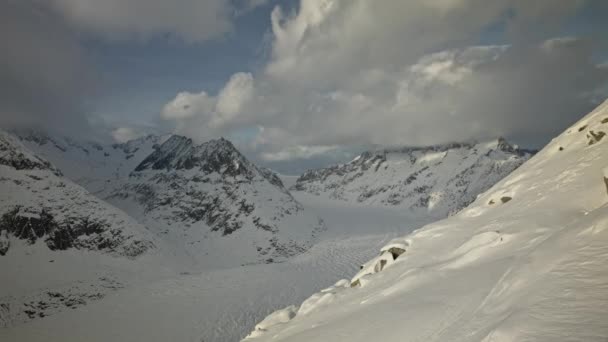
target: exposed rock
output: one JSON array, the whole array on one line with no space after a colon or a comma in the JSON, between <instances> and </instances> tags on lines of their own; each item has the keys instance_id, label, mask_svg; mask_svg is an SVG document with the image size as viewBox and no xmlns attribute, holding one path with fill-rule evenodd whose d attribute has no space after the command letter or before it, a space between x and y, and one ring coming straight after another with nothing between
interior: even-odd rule
<instances>
[{"instance_id":1,"label":"exposed rock","mask_svg":"<svg viewBox=\"0 0 608 342\"><path fill-rule=\"evenodd\" d=\"M386 149L366 152L347 163L321 169L306 171L298 180L291 190L302 191L336 200L395 206L440 217L455 213L475 200L476 196L489 188L529 159L535 153L512 145L502 138L486 143L457 143L425 147L410 147Z\"/></svg>"},{"instance_id":2,"label":"exposed rock","mask_svg":"<svg viewBox=\"0 0 608 342\"><path fill-rule=\"evenodd\" d=\"M602 140L606 134L606 133L602 131L598 131L597 133L592 130L591 130L587 136L589 140L588 141L588 145L592 145Z\"/></svg>"},{"instance_id":3,"label":"exposed rock","mask_svg":"<svg viewBox=\"0 0 608 342\"><path fill-rule=\"evenodd\" d=\"M8 231L2 230L0 232L0 256L5 256L10 247L10 241L8 233Z\"/></svg>"},{"instance_id":4,"label":"exposed rock","mask_svg":"<svg viewBox=\"0 0 608 342\"><path fill-rule=\"evenodd\" d=\"M395 247L391 247L393 248L388 249L388 253L390 253L393 257L393 258L395 261L398 257L406 252L406 250L401 248Z\"/></svg>"},{"instance_id":5,"label":"exposed rock","mask_svg":"<svg viewBox=\"0 0 608 342\"><path fill-rule=\"evenodd\" d=\"M0 130L0 169L2 173L0 180L0 255L5 255L11 247L10 240L15 239L25 240L30 246L40 239L51 250L79 249L99 251L122 256L135 257L143 253L153 246L149 240L143 238L145 229L122 212L112 207L63 177L61 173L47 161L34 154L12 135ZM47 144L52 140L44 139L37 134L29 137L41 143ZM91 151L83 149L83 154ZM93 144L92 149L98 150Z\"/></svg>"},{"instance_id":6,"label":"exposed rock","mask_svg":"<svg viewBox=\"0 0 608 342\"><path fill-rule=\"evenodd\" d=\"M608 167L604 169L603 172L604 183L605 183L607 191L608 193Z\"/></svg>"},{"instance_id":7,"label":"exposed rock","mask_svg":"<svg viewBox=\"0 0 608 342\"><path fill-rule=\"evenodd\" d=\"M58 223L48 209L42 208L38 210L33 208L24 208L20 206L16 206L1 214L0 220L0 236L6 237L0 239L0 246L4 245L4 248L0 248L0 254L5 255L9 248L8 236L13 236L18 239L25 240L30 244L34 244L39 239L43 239L48 248L52 250L65 250L71 248L103 251L104 252L118 252L119 248L125 243L125 238L120 231L112 229L105 220L92 220L87 217L79 217L67 219ZM140 255L148 249L149 245L145 243L134 242L124 250L127 256L134 257ZM7 241L3 245L1 241Z\"/></svg>"},{"instance_id":8,"label":"exposed rock","mask_svg":"<svg viewBox=\"0 0 608 342\"><path fill-rule=\"evenodd\" d=\"M252 241L259 256L258 262L279 262L285 258L300 253L308 248L319 225L315 216L310 215L312 220L302 228L302 232L309 232L310 236L303 239L306 234L297 233L298 238L290 239L283 237L281 229L291 217L306 216L303 212L303 207L292 196L275 173L267 169L259 168L244 157L228 140L218 139L197 145L190 139L178 136L172 136L147 157L112 191L105 198L119 207L124 200L134 201L144 209L141 216L134 215L143 222L153 220L155 225L195 227L200 227L201 231L193 234L215 237L210 232L225 236L232 235L246 228L253 230L260 240L265 235L264 241ZM166 233L184 235L167 228Z\"/></svg>"}]
</instances>

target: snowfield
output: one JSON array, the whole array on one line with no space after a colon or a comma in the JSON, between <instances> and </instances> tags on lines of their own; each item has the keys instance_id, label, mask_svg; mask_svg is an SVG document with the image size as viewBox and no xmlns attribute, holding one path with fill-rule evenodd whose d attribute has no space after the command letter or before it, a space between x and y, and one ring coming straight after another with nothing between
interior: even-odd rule
<instances>
[{"instance_id":1,"label":"snowfield","mask_svg":"<svg viewBox=\"0 0 608 342\"><path fill-rule=\"evenodd\" d=\"M365 152L348 163L305 172L290 189L295 192L306 192L320 197L344 201L354 205L396 207L421 215L433 215L437 220L457 212L474 201L478 194L488 189L513 171L530 158L534 153L511 145L503 139L499 138L485 143L455 143L424 147L408 147L384 149Z\"/></svg>"},{"instance_id":2,"label":"snowfield","mask_svg":"<svg viewBox=\"0 0 608 342\"><path fill-rule=\"evenodd\" d=\"M605 134L608 130L608 100L599 107L554 140L527 163L483 194L470 206L453 217L430 224L404 237L406 251L395 258L386 251L364 265L362 272L312 296L299 307L289 307L265 320L250 335L247 341L479 341L490 342L513 341L607 341L608 337L608 199L604 170L608 165Z\"/></svg>"},{"instance_id":3,"label":"snowfield","mask_svg":"<svg viewBox=\"0 0 608 342\"><path fill-rule=\"evenodd\" d=\"M194 342L255 341L519 341L608 341L608 166L605 134L608 130L608 101L557 138L508 177L501 177L531 157L527 152L499 142L413 153L416 161L401 154L370 155L381 167L346 184L340 183L335 168L324 171L325 181L315 176L304 182L291 176L279 177L250 163L228 141L218 140L196 146L184 138L150 136L112 147L87 144L35 134L20 136L21 142L2 132L0 143L0 206L4 214L16 204L32 209L3 218L0 235L0 341L190 341ZM439 201L438 210L410 210L410 199L389 206L385 200L401 187L429 185L424 191L411 193L415 203L424 202L448 183L453 185ZM71 219L80 225L39 231L15 230L12 221L39 223L46 216L29 212L43 206L62 223ZM303 240L305 247L277 258L270 249L252 249L252 242L284 251L275 241ZM367 201L347 200L363 189L391 189L373 193ZM443 221L436 221L472 198L478 198L469 207ZM333 183L343 187L345 198L326 196ZM138 254L123 253L131 244L148 246ZM84 219L89 217L107 220L104 230ZM48 237L70 227L69 239ZM358 174L366 157L352 161ZM299 184L306 189L292 193L286 190ZM400 166L409 171L401 178ZM324 229L314 228L321 221Z\"/></svg>"},{"instance_id":4,"label":"snowfield","mask_svg":"<svg viewBox=\"0 0 608 342\"><path fill-rule=\"evenodd\" d=\"M237 341L245 337L261 319L275 310L304 300L312 293L320 290L326 285L356 272L359 265L374 255L377 250L394 238L421 226L429 220L419 220L406 216L401 211L384 208L355 208L341 203L323 202L304 194L297 198L310 210L324 218L329 229L320 235L320 241L309 250L283 263L249 265L241 267L200 271L192 270L181 264L175 265L151 255L139 262L82 256L76 264L73 260L74 254L69 251L53 254L37 252L24 259L24 255L12 254L0 259L0 268L28 283L27 278L32 270L49 269L35 278L44 282L45 277L61 276L80 280L66 283L91 285L103 277L120 280L120 289L103 292L104 299L96 301L88 301L87 305L59 312L50 316L0 330L0 341L206 341ZM31 287L41 286L29 283Z\"/></svg>"}]
</instances>

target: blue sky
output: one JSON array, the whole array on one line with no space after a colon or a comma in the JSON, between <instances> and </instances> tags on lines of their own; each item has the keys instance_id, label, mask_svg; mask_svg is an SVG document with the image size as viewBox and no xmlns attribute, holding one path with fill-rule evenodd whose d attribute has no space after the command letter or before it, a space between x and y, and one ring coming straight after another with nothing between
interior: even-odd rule
<instances>
[{"instance_id":1,"label":"blue sky","mask_svg":"<svg viewBox=\"0 0 608 342\"><path fill-rule=\"evenodd\" d=\"M36 125L73 134L84 132L99 139L125 139L148 133L172 132L203 141L221 136L230 137L246 154L260 163L291 173L349 158L357 151L374 146L426 145L458 140L482 140L503 136L524 146L539 147L606 97L608 86L608 3L600 0L540 0L536 1L500 0L490 3L477 0L414 1L318 0L181 0L173 2L136 0L97 2L93 0L53 0L46 2L9 0L2 12L2 43L7 47L2 59L5 95L2 100L3 125Z\"/></svg>"},{"instance_id":2,"label":"blue sky","mask_svg":"<svg viewBox=\"0 0 608 342\"><path fill-rule=\"evenodd\" d=\"M108 85L107 94L96 106L98 112L118 120L124 118L135 123L144 120L156 121L163 105L173 98L178 91L185 90L198 91L205 89L212 93L218 92L232 74L242 71L258 70L267 58L267 42L264 37L269 34L271 2L241 16L235 21L235 30L226 35L204 43L186 43L182 41L157 38L144 42L108 42L102 39L91 39L86 42L87 49L92 55L104 78Z\"/></svg>"}]
</instances>

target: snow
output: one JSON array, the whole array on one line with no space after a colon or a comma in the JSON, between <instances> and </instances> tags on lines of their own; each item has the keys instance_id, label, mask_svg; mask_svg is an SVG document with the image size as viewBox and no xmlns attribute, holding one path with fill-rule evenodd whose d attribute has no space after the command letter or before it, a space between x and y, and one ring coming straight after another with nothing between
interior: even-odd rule
<instances>
[{"instance_id":1,"label":"snow","mask_svg":"<svg viewBox=\"0 0 608 342\"><path fill-rule=\"evenodd\" d=\"M40 256L37 266L31 266L31 271L49 265L52 279L60 278L62 273L69 280L83 280L88 285L103 276L111 276L120 280L124 288L107 293L103 299L72 310L59 312L47 317L0 330L0 341L106 341L110 340L181 341L238 341L250 333L265 316L305 300L314 292L332 293L351 285L345 278L357 271L359 266L374 255L382 246L398 236L413 230L428 222L429 218L417 218L406 216L402 211L385 208L359 208L332 202L323 202L312 196L303 195L296 197L305 207L323 218L328 228L311 249L283 263L249 265L229 268L193 269L182 263L170 263L155 256L139 261L128 261L108 259L97 260L92 256L80 258L78 263L71 262L67 251L57 256L46 254ZM34 262L30 259L23 260L17 255L10 259L0 259L0 268L6 269L24 282L29 284L27 273L23 274L24 262ZM264 330L271 329L276 321L282 321L288 315L284 311L262 325ZM332 296L312 304L310 309L321 307ZM35 277L45 284L48 273L44 272ZM53 282L49 287L58 286ZM49 264L51 257L55 262Z\"/></svg>"},{"instance_id":2,"label":"snow","mask_svg":"<svg viewBox=\"0 0 608 342\"><path fill-rule=\"evenodd\" d=\"M11 278L0 283L0 337L1 341L92 341L123 340L236 341L246 336L263 317L276 310L305 299L309 295L350 274L386 242L427 222L427 217L411 217L399 210L383 208L361 208L321 201L305 194L296 198L305 205L295 202L286 190L270 186L271 174L256 171L243 162L238 163L244 173L253 170L256 183L233 189L241 199L255 193L264 200L255 200L263 215L282 217L281 230L293 238L309 236L310 230L303 230L299 220L320 216L327 224L327 231L317 231L316 242L306 251L281 263L259 264L246 247L253 241L268 240L266 233L243 229L229 235L213 234L206 225L187 225L179 220L170 221L173 227L155 221L155 213L148 211L134 200L115 198L111 201L131 216L94 196L86 190L60 175L59 171L11 138L32 164L35 169L17 171L0 165L4 181L0 183L8 196L0 196L0 208L21 203L33 206L49 206L57 216L71 213L106 216L113 225L134 236L143 236L154 242L155 249L134 259L86 250L51 251L41 240L32 245L8 236L1 235L2 247L10 242L8 253L0 258L0 269ZM21 140L56 159L57 163L99 196L109 191L98 184L111 189L136 184L131 178L125 185L123 177L143 179L161 174L156 171L129 172L128 167L135 168L146 156L137 154L137 150L151 148L160 138L151 138L127 143L118 148L99 146L101 153L87 162L84 144L75 142L59 148L39 135L34 141ZM115 173L101 170L89 178L83 177L74 161L81 157L85 168L98 163L97 157L112 158L103 153L116 149L117 159L107 162L105 170L120 170ZM223 178L216 174L208 174L212 185L219 184L224 189L236 184L242 186L243 179ZM164 171L175 179L189 179L197 175L196 170ZM275 208L289 208L289 202L302 208L290 219L285 211L276 213ZM351 285L343 279L326 292ZM170 217L170 210L162 209L161 214ZM278 314L278 321L285 321L285 315ZM96 177L111 177L100 182ZM48 141L40 146L35 141ZM163 234L164 230L172 229L171 233ZM302 209L310 213L303 216Z\"/></svg>"},{"instance_id":3,"label":"snow","mask_svg":"<svg viewBox=\"0 0 608 342\"><path fill-rule=\"evenodd\" d=\"M407 252L397 258L391 266L363 277L364 286L337 289L332 292L331 302L306 315L298 314L287 323L271 327L252 341L370 341L374 340L427 341L606 341L608 337L608 268L608 198L603 178L608 159L605 140L597 138L608 129L608 100L594 111L550 143L538 154L512 174L481 195L471 206L450 218L430 224L403 237L407 243Z\"/></svg>"},{"instance_id":4,"label":"snow","mask_svg":"<svg viewBox=\"0 0 608 342\"><path fill-rule=\"evenodd\" d=\"M281 230L288 239L309 239L308 218L319 216L326 225L301 253L268 265L252 259L251 241L267 241L269 234L245 228L224 236L206 226L170 219L173 208L167 206L151 211L127 197L110 199L120 210L91 196L91 191L102 197L109 190L148 182L162 174L198 188L195 170L132 170L169 138L143 138L114 148L53 140L61 149L48 140L46 144L22 140L85 188L43 168L8 174L12 179L29 182L31 194L7 181L5 193L20 194L24 200L56 203L58 209L65 198L73 200L66 210L78 210L78 204L94 203L88 210L112 217L131 231L154 242L155 250L133 259L87 250L51 251L39 241L33 246L0 234L0 247L10 242L9 252L0 258L1 273L12 275L0 282L0 304L11 305L9 311L0 305L0 341L237 341L249 335L246 341L368 341L372 340L485 341L542 340L605 341L608 335L606 310L608 306L608 198L602 177L608 164L601 132L608 130L608 124L601 123L608 115L608 103L556 139L534 158L490 189L488 184L501 178L486 170L511 170L523 161L498 150L484 165L494 165L466 179L472 184L483 178L487 191L477 197L481 187L472 187L469 195L477 201L451 218L424 226L436 218L427 211L414 212L383 204L380 197L361 202L343 200L297 190L294 203L289 192L277 189L269 173L253 171L261 184L239 186L247 177L224 178L211 172L205 191L220 192L227 186L238 197L267 202L259 208L260 215L281 217ZM449 181L441 176L456 164L462 171L475 164L469 147L439 158L436 151L426 155L415 152L426 163L442 163L435 170L438 213L446 213L442 188ZM379 173L355 181L382 187L406 168L410 176L412 161L401 152L388 153L387 162L373 161ZM45 317L28 318L26 314L13 315L11 310L43 302ZM301 217L282 218L285 201L300 207ZM502 144L501 140L473 147L479 155ZM240 172L248 171L248 163L232 158L229 165ZM158 192L181 198L170 186L159 185ZM67 307L54 298L65 298L79 304ZM295 184L295 177L283 177L284 185ZM46 194L44 184L59 187ZM424 175L417 184L428 184ZM33 152L30 161L40 162ZM354 163L370 162L362 157ZM386 162L392 166L382 172ZM82 161L84 168L73 167Z\"/></svg>"},{"instance_id":5,"label":"snow","mask_svg":"<svg viewBox=\"0 0 608 342\"><path fill-rule=\"evenodd\" d=\"M324 199L343 201L353 205L398 207L404 210L412 211L415 215L431 215L439 219L456 212L474 201L476 195L486 190L510 173L531 157L531 153L515 148L501 138L490 142L440 145L427 147L409 147L388 149L364 153L348 163L322 169L306 171L289 190L296 192L306 192Z\"/></svg>"}]
</instances>

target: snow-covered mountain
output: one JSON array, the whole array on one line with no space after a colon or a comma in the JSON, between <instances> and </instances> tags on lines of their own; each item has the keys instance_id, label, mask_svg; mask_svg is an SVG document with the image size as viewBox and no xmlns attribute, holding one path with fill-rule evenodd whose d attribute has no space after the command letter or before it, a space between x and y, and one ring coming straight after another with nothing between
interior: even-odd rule
<instances>
[{"instance_id":1,"label":"snow-covered mountain","mask_svg":"<svg viewBox=\"0 0 608 342\"><path fill-rule=\"evenodd\" d=\"M88 302L100 299L121 285L111 277L96 274L102 269L94 262L86 264L86 270L76 267L86 259L99 260L107 257L129 263L156 250L153 237L146 228L120 210L99 199L80 186L65 178L55 166L31 152L18 139L4 131L0 130L0 266L5 276L0 284L0 327L10 326L84 305Z\"/></svg>"},{"instance_id":2,"label":"snow-covered mountain","mask_svg":"<svg viewBox=\"0 0 608 342\"><path fill-rule=\"evenodd\" d=\"M284 187L280 179L271 171L259 168L250 162L226 139L213 140L200 145L194 144L191 139L179 136L172 136L147 157L116 187L104 196L112 203L124 209L141 222L150 227L171 244L175 244L198 262L209 265L282 261L291 256L301 253L310 247L317 232L323 229L323 223L314 215L309 215Z\"/></svg>"},{"instance_id":3,"label":"snow-covered mountain","mask_svg":"<svg viewBox=\"0 0 608 342\"><path fill-rule=\"evenodd\" d=\"M317 233L324 228L324 223L314 215L306 212L283 185L280 179L272 171L257 167L246 159L228 140L220 139L197 145L187 138L175 135L156 136L150 135L121 144L103 145L87 142L78 142L68 138L56 137L37 131L15 132L24 144L49 160L69 178L86 188L97 196L121 209L154 232L161 240L163 250L170 254L205 267L220 267L263 262L278 262L304 251L311 246Z\"/></svg>"},{"instance_id":4,"label":"snow-covered mountain","mask_svg":"<svg viewBox=\"0 0 608 342\"><path fill-rule=\"evenodd\" d=\"M20 130L12 132L25 146L38 155L50 161L68 178L86 188L93 193L99 192L111 187L113 182L126 178L131 171L158 146L168 139L172 135L164 135L160 136L150 135L119 144L102 144L86 141L78 141L67 137L54 135L43 131L31 130Z\"/></svg>"},{"instance_id":5,"label":"snow-covered mountain","mask_svg":"<svg viewBox=\"0 0 608 342\"><path fill-rule=\"evenodd\" d=\"M540 152L511 174L484 193L470 206L451 217L426 226L388 244L351 279L346 279L312 296L301 304L277 311L258 324L247 340L266 341L373 341L377 340L418 341L606 341L608 337L606 308L608 304L608 199L608 161L606 133L608 129L608 100L595 110L551 142Z\"/></svg>"},{"instance_id":6,"label":"snow-covered mountain","mask_svg":"<svg viewBox=\"0 0 608 342\"><path fill-rule=\"evenodd\" d=\"M477 194L483 192L517 168L532 156L532 152L520 149L511 145L501 138L487 143L457 143L426 147L408 147L365 152L348 163L305 172L291 189L293 191L303 191L320 196L365 205L375 205L394 206L420 212L438 217L444 217L459 210L474 201Z\"/></svg>"},{"instance_id":7,"label":"snow-covered mountain","mask_svg":"<svg viewBox=\"0 0 608 342\"><path fill-rule=\"evenodd\" d=\"M9 250L14 239L23 240L32 245L41 239L50 250L64 250L70 248L100 251L130 257L136 257L152 247L152 243L146 238L146 229L123 212L100 200L81 187L63 177L61 172L47 161L36 156L8 133L0 130L0 255L5 255Z\"/></svg>"}]
</instances>

